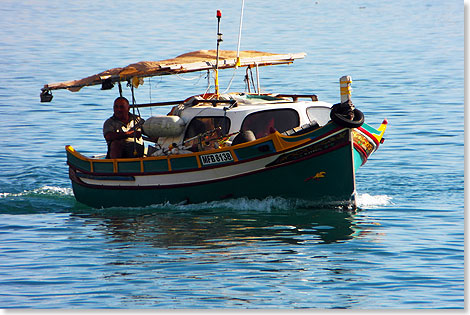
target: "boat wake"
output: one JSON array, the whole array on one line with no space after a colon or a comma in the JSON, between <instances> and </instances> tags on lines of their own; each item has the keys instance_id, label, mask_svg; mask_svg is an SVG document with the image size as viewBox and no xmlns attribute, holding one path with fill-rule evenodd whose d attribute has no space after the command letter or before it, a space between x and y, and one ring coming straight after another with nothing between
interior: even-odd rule
<instances>
[{"instance_id":1,"label":"boat wake","mask_svg":"<svg viewBox=\"0 0 470 315\"><path fill-rule=\"evenodd\" d=\"M358 208L374 208L383 206L392 205L392 197L385 195L377 195L373 196L369 194L365 193L366 194L358 194L356 198Z\"/></svg>"},{"instance_id":2,"label":"boat wake","mask_svg":"<svg viewBox=\"0 0 470 315\"><path fill-rule=\"evenodd\" d=\"M183 210L219 209L223 209L247 211L255 210L256 211L269 211L299 209L316 209L323 208L326 206L320 202L298 199L288 199L281 197L268 197L263 199L253 199L243 198L231 199L220 201L205 202L196 204L176 204L154 205L160 208ZM373 196L368 194L358 194L357 199L357 206L364 209L381 207L393 204L391 200L393 199L386 195L377 195ZM336 209L341 209L341 207L333 207Z\"/></svg>"},{"instance_id":3,"label":"boat wake","mask_svg":"<svg viewBox=\"0 0 470 315\"><path fill-rule=\"evenodd\" d=\"M22 197L45 196L50 196L54 197L63 196L73 196L73 192L71 188L67 188L50 186L45 186L32 190L24 190L23 192L17 193L0 192L0 199L7 198Z\"/></svg>"},{"instance_id":4,"label":"boat wake","mask_svg":"<svg viewBox=\"0 0 470 315\"><path fill-rule=\"evenodd\" d=\"M296 199L288 199L280 197L268 197L263 199L254 199L242 198L205 202L193 204L187 204L183 203L179 204L169 203L159 204L143 207L133 207L131 209L169 211L184 211L213 210L222 209L242 211L274 211L279 210L281 211L295 209L308 209L317 208L318 204L306 200ZM25 190L19 193L0 192L0 199L31 198L50 198L57 199L73 197L73 192L71 188L67 188L54 186L43 186L43 187L31 190ZM392 204L392 197L385 195L371 195L366 193L357 195L357 204L359 208L375 208ZM123 209L122 207L113 207L106 210L113 210Z\"/></svg>"},{"instance_id":5,"label":"boat wake","mask_svg":"<svg viewBox=\"0 0 470 315\"><path fill-rule=\"evenodd\" d=\"M280 197L269 197L262 199L252 199L244 198L230 199L219 201L213 201L194 204L172 204L168 203L158 207L164 208L182 210L191 210L214 209L223 209L236 210L249 211L253 210L260 211L285 210L301 207L304 202L300 200L290 200Z\"/></svg>"},{"instance_id":6,"label":"boat wake","mask_svg":"<svg viewBox=\"0 0 470 315\"><path fill-rule=\"evenodd\" d=\"M8 213L15 214L47 213L51 213L68 211L75 206L76 202L71 188L67 188L55 186L44 186L39 188L30 190L25 190L21 192L0 192L0 213L4 214Z\"/></svg>"}]
</instances>

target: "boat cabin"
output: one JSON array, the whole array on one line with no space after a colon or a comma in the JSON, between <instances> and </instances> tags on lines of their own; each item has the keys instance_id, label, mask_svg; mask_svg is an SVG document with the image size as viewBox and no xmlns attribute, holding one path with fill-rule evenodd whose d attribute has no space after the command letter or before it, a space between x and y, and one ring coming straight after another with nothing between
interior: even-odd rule
<instances>
[{"instance_id":1,"label":"boat cabin","mask_svg":"<svg viewBox=\"0 0 470 315\"><path fill-rule=\"evenodd\" d=\"M175 106L168 115L180 117L184 125L177 134L161 138L158 134L148 135L159 139L154 143L162 150L153 150L151 146L149 155L157 156L168 154L167 148L178 147L183 150L173 151L173 153L189 153L217 149L221 146L233 145L264 137L276 131L289 135L299 132L307 128L311 130L325 125L330 119L331 104L317 100L316 95L307 95L312 100L300 100L298 95L250 94L240 93L221 94L217 100L207 100L202 96L191 97L181 105ZM235 140L238 135L246 135L247 131L251 136L242 140ZM146 125L143 126L144 134L146 133Z\"/></svg>"}]
</instances>

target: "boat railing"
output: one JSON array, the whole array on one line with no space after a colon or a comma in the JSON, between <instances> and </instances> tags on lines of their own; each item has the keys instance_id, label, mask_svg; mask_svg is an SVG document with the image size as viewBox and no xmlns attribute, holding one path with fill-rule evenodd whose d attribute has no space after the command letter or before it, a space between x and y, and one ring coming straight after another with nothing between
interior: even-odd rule
<instances>
[{"instance_id":1,"label":"boat railing","mask_svg":"<svg viewBox=\"0 0 470 315\"><path fill-rule=\"evenodd\" d=\"M181 104L185 101L168 101L164 102L156 102L152 103L138 104L130 105L131 108L139 108L148 107L161 106L176 105Z\"/></svg>"},{"instance_id":2,"label":"boat railing","mask_svg":"<svg viewBox=\"0 0 470 315\"><path fill-rule=\"evenodd\" d=\"M194 99L191 105L193 106L197 105L201 103L209 103L215 107L219 104L229 104L233 107L237 101L232 99L228 100L221 100L213 99L209 100L201 99ZM162 106L177 105L185 102L181 100L179 101L174 101L158 102L138 104L131 105L130 107L136 108L153 107ZM308 98L314 101L318 101L317 95L313 94L276 94L276 97L283 97L292 98L293 102L297 102L299 98Z\"/></svg>"},{"instance_id":3,"label":"boat railing","mask_svg":"<svg viewBox=\"0 0 470 315\"><path fill-rule=\"evenodd\" d=\"M219 104L230 104L233 108L234 104L235 106L236 100L230 99L232 100L218 100L214 99L210 100L200 99L194 99L191 104L192 107L201 103L208 103L215 107ZM174 101L158 102L139 104L130 105L131 108L141 108L148 107L165 106L182 104L185 102L181 100L182 101Z\"/></svg>"},{"instance_id":4,"label":"boat railing","mask_svg":"<svg viewBox=\"0 0 470 315\"><path fill-rule=\"evenodd\" d=\"M295 102L297 102L299 98L309 98L313 101L318 101L318 99L317 95L313 94L278 94L275 96L280 97L286 97L293 98L291 99Z\"/></svg>"},{"instance_id":5,"label":"boat railing","mask_svg":"<svg viewBox=\"0 0 470 315\"><path fill-rule=\"evenodd\" d=\"M194 99L192 102L192 106L199 105L197 104L203 103L207 103L212 104L213 107L216 107L218 103L219 104L229 104L233 107L236 103L236 100L231 99L229 100L221 100L213 99L209 100L201 99Z\"/></svg>"},{"instance_id":6,"label":"boat railing","mask_svg":"<svg viewBox=\"0 0 470 315\"><path fill-rule=\"evenodd\" d=\"M308 137L287 141L278 131L265 137L246 143L216 149L185 154L173 155L175 154L153 157L127 158L115 159L102 159L90 158L79 153L71 146L67 145L66 148L68 165L74 169L87 173L102 174L115 174L162 173L176 171L185 171L235 163L242 161L249 161L264 156L285 150L290 147L296 146L309 141ZM212 159L213 156L217 163L211 164L204 163L204 159Z\"/></svg>"}]
</instances>

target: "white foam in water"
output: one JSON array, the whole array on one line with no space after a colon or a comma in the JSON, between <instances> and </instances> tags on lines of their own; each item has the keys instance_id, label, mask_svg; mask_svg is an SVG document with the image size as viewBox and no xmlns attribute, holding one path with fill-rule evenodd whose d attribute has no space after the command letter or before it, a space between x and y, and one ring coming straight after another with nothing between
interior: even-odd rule
<instances>
[{"instance_id":1,"label":"white foam in water","mask_svg":"<svg viewBox=\"0 0 470 315\"><path fill-rule=\"evenodd\" d=\"M156 208L170 210L189 210L212 209L216 209L221 208L233 210L249 211L253 210L260 211L285 210L301 208L315 208L323 204L317 204L313 201L310 201L298 199L287 199L280 197L269 197L262 199L252 199L244 198L230 199L219 201L204 202L192 204L183 203L177 204L173 203L155 204L145 208ZM357 194L357 206L364 208L372 208L394 204L391 202L392 198L386 195L377 195L373 196L368 194Z\"/></svg>"},{"instance_id":2,"label":"white foam in water","mask_svg":"<svg viewBox=\"0 0 470 315\"><path fill-rule=\"evenodd\" d=\"M261 200L255 199L242 198L234 199L230 199L223 201L218 201L206 202L195 204L187 204L181 205L169 204L165 204L165 207L190 209L197 210L197 209L224 208L234 210L265 210L269 211L275 209L288 209L294 206L293 202L280 197L269 197Z\"/></svg>"},{"instance_id":3,"label":"white foam in water","mask_svg":"<svg viewBox=\"0 0 470 315\"><path fill-rule=\"evenodd\" d=\"M368 208L382 206L388 205L392 204L391 200L393 198L386 195L377 195L373 196L369 194L365 193L367 194L358 194L356 199L358 208L359 207L364 207Z\"/></svg>"},{"instance_id":4,"label":"white foam in water","mask_svg":"<svg viewBox=\"0 0 470 315\"><path fill-rule=\"evenodd\" d=\"M58 195L64 195L66 196L73 195L73 190L70 188L57 187L49 186L45 186L38 189L33 190L32 192L36 194Z\"/></svg>"},{"instance_id":5,"label":"white foam in water","mask_svg":"<svg viewBox=\"0 0 470 315\"><path fill-rule=\"evenodd\" d=\"M12 194L10 193L0 193L0 198L5 198L9 196L10 195Z\"/></svg>"},{"instance_id":6,"label":"white foam in water","mask_svg":"<svg viewBox=\"0 0 470 315\"><path fill-rule=\"evenodd\" d=\"M195 204L172 204L168 203L159 206L162 208L191 209L195 210L199 209L218 208L223 208L235 210L263 210L267 211L276 210L285 210L304 206L300 200L288 200L281 197L270 197L263 199L250 199L246 198L230 199L223 201L206 202ZM0 192L0 198L30 196L35 195L58 196L73 196L73 190L69 188L50 186L45 186L32 190L26 190L20 193L16 193ZM385 195L377 195L373 196L369 194L357 194L357 206L362 207L370 208L388 205L392 204L392 197Z\"/></svg>"},{"instance_id":7,"label":"white foam in water","mask_svg":"<svg viewBox=\"0 0 470 315\"><path fill-rule=\"evenodd\" d=\"M288 209L295 207L295 202L285 199L281 197L269 197L260 200L254 199L241 198L225 202L219 203L223 207L236 210L270 210L279 209L283 210Z\"/></svg>"},{"instance_id":8,"label":"white foam in water","mask_svg":"<svg viewBox=\"0 0 470 315\"><path fill-rule=\"evenodd\" d=\"M47 195L64 196L68 196L73 195L73 192L71 188L67 188L50 186L44 186L42 187L37 189L31 190L26 190L20 193L11 193L3 192L5 193L0 193L0 198L13 197L17 197L35 195Z\"/></svg>"},{"instance_id":9,"label":"white foam in water","mask_svg":"<svg viewBox=\"0 0 470 315\"><path fill-rule=\"evenodd\" d=\"M180 204L171 203L155 204L144 208L156 208L166 210L184 210L217 209L221 208L225 209L245 211L250 211L254 210L259 211L285 210L294 209L301 207L309 207L309 202L302 200L291 200L280 197L269 197L262 199L255 199L241 198L197 203L193 204L180 203Z\"/></svg>"}]
</instances>

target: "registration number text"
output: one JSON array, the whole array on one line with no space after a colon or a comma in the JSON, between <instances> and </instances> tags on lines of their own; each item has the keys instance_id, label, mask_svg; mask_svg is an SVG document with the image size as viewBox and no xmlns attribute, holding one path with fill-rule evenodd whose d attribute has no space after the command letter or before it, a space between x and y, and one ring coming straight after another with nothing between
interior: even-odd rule
<instances>
[{"instance_id":1,"label":"registration number text","mask_svg":"<svg viewBox=\"0 0 470 315\"><path fill-rule=\"evenodd\" d=\"M218 153L203 155L200 156L202 164L204 165L217 164L217 163L232 162L233 158L230 152L220 152L222 153Z\"/></svg>"}]
</instances>

